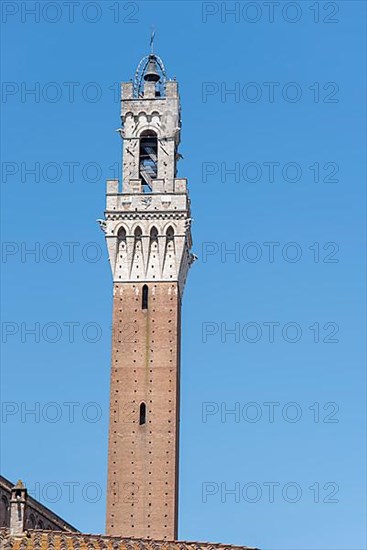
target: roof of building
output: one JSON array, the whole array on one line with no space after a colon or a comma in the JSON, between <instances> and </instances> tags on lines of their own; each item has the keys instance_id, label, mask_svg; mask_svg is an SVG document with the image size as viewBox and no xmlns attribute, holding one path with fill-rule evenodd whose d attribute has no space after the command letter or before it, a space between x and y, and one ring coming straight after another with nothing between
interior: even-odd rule
<instances>
[{"instance_id":1,"label":"roof of building","mask_svg":"<svg viewBox=\"0 0 367 550\"><path fill-rule=\"evenodd\" d=\"M47 525L53 530L79 532L77 529L55 513L50 509L38 501L27 494L27 510L26 517L34 516L41 520L46 527ZM12 489L18 488L25 488L20 479L16 485L0 474L0 497L5 495L10 502ZM0 528L4 525L0 523ZM9 522L4 524L9 526ZM10 515L7 519L10 521Z\"/></svg>"},{"instance_id":2,"label":"roof of building","mask_svg":"<svg viewBox=\"0 0 367 550\"><path fill-rule=\"evenodd\" d=\"M138 539L74 533L36 530L28 530L21 536L12 536L8 528L0 530L0 547L6 550L216 550L257 550L259 549L249 547L229 545L218 543L175 541L160 541L145 539Z\"/></svg>"}]
</instances>

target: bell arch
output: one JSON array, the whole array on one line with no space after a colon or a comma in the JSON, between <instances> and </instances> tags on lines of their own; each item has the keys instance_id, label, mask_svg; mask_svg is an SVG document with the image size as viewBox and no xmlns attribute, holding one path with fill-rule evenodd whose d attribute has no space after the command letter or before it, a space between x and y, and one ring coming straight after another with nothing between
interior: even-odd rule
<instances>
[{"instance_id":1,"label":"bell arch","mask_svg":"<svg viewBox=\"0 0 367 550\"><path fill-rule=\"evenodd\" d=\"M158 177L158 137L156 132L150 129L142 131L140 135L139 152L139 177L142 181L142 187L144 192L152 192L152 181Z\"/></svg>"}]
</instances>

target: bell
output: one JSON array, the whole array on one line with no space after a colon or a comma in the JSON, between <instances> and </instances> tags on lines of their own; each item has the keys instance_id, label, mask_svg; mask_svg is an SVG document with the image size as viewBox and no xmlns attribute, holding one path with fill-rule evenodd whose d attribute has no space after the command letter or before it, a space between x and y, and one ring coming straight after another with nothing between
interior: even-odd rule
<instances>
[{"instance_id":1,"label":"bell","mask_svg":"<svg viewBox=\"0 0 367 550\"><path fill-rule=\"evenodd\" d=\"M150 59L145 72L144 76L144 80L147 81L153 82L157 82L160 80L160 76L157 70L157 68L156 61L154 56L150 56Z\"/></svg>"}]
</instances>

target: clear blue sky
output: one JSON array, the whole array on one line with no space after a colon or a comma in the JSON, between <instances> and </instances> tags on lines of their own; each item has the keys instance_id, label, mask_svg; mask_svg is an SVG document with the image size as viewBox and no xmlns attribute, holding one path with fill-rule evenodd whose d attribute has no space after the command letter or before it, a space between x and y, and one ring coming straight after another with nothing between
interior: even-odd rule
<instances>
[{"instance_id":1,"label":"clear blue sky","mask_svg":"<svg viewBox=\"0 0 367 550\"><path fill-rule=\"evenodd\" d=\"M114 164L120 162L119 109L114 83L132 78L138 61L148 52L151 25L157 27L156 52L163 58L169 76L177 76L181 91L183 126L179 175L189 179L193 213L194 250L199 257L190 274L184 296L183 323L179 538L259 546L265 549L365 549L364 531L365 450L364 305L365 256L364 252L365 178L364 97L365 2L280 2L272 16L266 3L138 2L107 2L77 4L73 18L62 1L40 13L38 22L24 12L25 3L3 2L3 116L2 237L7 244L3 256L3 287L2 436L1 473L15 482L20 476L34 495L84 532L104 532L112 283L102 234L95 220L103 216L106 178L115 176ZM40 406L39 422L24 410ZM38 322L39 338L25 332ZM40 176L25 172L37 163ZM39 246L39 258L24 251ZM74 499L70 498L69 484L76 484ZM75 338L70 338L71 323L75 323ZM39 97L24 92L34 87ZM233 16L221 10L237 8ZM74 402L74 422L68 417ZM224 172L236 168L237 176Z\"/></svg>"}]
</instances>

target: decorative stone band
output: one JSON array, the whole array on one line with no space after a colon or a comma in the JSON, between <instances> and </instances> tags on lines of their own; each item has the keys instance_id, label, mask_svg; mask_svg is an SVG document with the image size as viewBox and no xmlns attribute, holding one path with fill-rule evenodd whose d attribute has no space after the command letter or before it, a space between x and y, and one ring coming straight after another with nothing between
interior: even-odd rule
<instances>
[{"instance_id":1,"label":"decorative stone band","mask_svg":"<svg viewBox=\"0 0 367 550\"><path fill-rule=\"evenodd\" d=\"M103 220L97 220L105 234L110 264L114 282L178 282L181 297L183 292L189 268L196 258L190 251L192 245L191 228L192 219L190 213L188 195L172 196L172 204L176 210L162 211L161 209L151 210L145 208L144 198L149 209L156 199L158 207L163 197L152 197L148 195L136 197L119 195L116 199L114 211L107 209ZM122 210L120 199L132 200L128 204L128 210Z\"/></svg>"},{"instance_id":2,"label":"decorative stone band","mask_svg":"<svg viewBox=\"0 0 367 550\"><path fill-rule=\"evenodd\" d=\"M105 212L106 221L129 220L184 220L188 219L186 213L178 212L146 212L148 213L140 212L129 213L123 212ZM97 220L100 222L105 220Z\"/></svg>"},{"instance_id":3,"label":"decorative stone band","mask_svg":"<svg viewBox=\"0 0 367 550\"><path fill-rule=\"evenodd\" d=\"M194 259L194 255L190 253L190 236L187 228L183 227L185 220L180 223L163 223L155 218L153 221L147 220L141 220L137 223L132 223L126 219L121 222L107 222L106 231L106 239L113 278L115 282L138 282L179 281L180 293L182 294L188 270Z\"/></svg>"}]
</instances>

